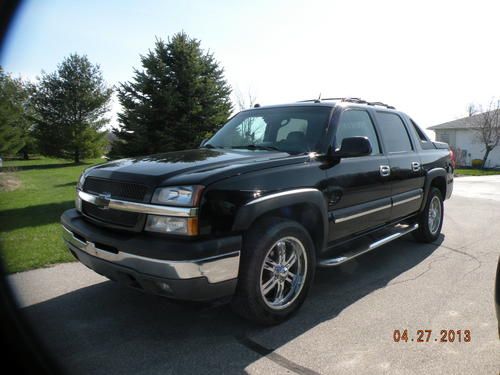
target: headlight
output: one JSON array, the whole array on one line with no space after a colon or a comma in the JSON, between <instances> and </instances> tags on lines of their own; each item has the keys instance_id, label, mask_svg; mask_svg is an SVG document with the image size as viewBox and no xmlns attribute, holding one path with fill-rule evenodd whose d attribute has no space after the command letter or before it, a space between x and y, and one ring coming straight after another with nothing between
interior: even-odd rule
<instances>
[{"instance_id":1,"label":"headlight","mask_svg":"<svg viewBox=\"0 0 500 375\"><path fill-rule=\"evenodd\" d=\"M154 232L174 234L187 235L198 235L198 223L197 218L189 217L191 218L177 217L164 216L152 215L148 215L145 230Z\"/></svg>"},{"instance_id":2,"label":"headlight","mask_svg":"<svg viewBox=\"0 0 500 375\"><path fill-rule=\"evenodd\" d=\"M184 186L172 187L158 188L155 192L152 199L152 203L167 205L183 206L188 207L192 207L197 205L200 197L203 186L197 186Z\"/></svg>"}]
</instances>

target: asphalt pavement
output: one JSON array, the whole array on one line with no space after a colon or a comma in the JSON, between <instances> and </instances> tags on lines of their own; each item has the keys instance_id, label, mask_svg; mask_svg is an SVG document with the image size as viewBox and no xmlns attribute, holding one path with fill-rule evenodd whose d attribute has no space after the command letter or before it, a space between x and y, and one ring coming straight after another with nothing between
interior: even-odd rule
<instances>
[{"instance_id":1,"label":"asphalt pavement","mask_svg":"<svg viewBox=\"0 0 500 375\"><path fill-rule=\"evenodd\" d=\"M72 373L83 374L308 374L498 374L500 369L500 350L493 296L495 270L500 251L500 176L485 177L464 177L455 179L455 191L451 200L445 202L445 219L442 236L433 244L418 244L409 235L337 268L319 271L307 301L293 318L279 326L263 328L250 323L233 314L228 306L204 306L173 303L165 299L121 287L75 262L17 274L8 277L24 312L59 363ZM441 342L441 330L455 330L454 342ZM408 341L394 342L394 330L402 332L408 329ZM428 341L418 342L417 330L432 330ZM470 331L470 342L465 342L465 329Z\"/></svg>"}]
</instances>

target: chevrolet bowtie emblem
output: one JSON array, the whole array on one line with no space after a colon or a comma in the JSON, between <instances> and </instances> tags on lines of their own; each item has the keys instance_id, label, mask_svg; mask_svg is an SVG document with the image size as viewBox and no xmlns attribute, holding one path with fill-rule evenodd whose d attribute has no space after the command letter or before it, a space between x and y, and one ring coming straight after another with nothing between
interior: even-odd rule
<instances>
[{"instance_id":1,"label":"chevrolet bowtie emblem","mask_svg":"<svg viewBox=\"0 0 500 375\"><path fill-rule=\"evenodd\" d=\"M107 209L110 207L109 206L111 195L110 193L104 193L98 195L95 200L95 205L99 208L103 209Z\"/></svg>"}]
</instances>

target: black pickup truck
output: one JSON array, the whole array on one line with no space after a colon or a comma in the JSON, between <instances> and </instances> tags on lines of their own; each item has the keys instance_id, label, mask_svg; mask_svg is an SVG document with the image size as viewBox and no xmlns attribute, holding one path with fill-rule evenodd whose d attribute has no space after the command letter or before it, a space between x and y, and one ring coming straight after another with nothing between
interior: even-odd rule
<instances>
[{"instance_id":1,"label":"black pickup truck","mask_svg":"<svg viewBox=\"0 0 500 375\"><path fill-rule=\"evenodd\" d=\"M275 324L289 317L304 301L313 280L316 267L334 267L411 232L418 241L431 242L439 237L443 220L443 201L451 196L453 185L453 160L448 145L431 141L410 117L388 105L351 98L336 98L254 108L240 112L229 120L216 134L197 149L114 161L87 169L80 177L77 187L76 208L66 211L61 217L64 241L75 258L98 273L132 287L171 298L195 301L230 300L234 309L243 316L265 324Z\"/></svg>"}]
</instances>

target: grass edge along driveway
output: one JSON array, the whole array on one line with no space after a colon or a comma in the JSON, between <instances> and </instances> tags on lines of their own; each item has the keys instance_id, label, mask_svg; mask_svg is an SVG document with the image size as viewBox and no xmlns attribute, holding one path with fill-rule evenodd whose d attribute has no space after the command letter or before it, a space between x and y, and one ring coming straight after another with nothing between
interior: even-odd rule
<instances>
[{"instance_id":1,"label":"grass edge along driveway","mask_svg":"<svg viewBox=\"0 0 500 375\"><path fill-rule=\"evenodd\" d=\"M62 242L59 220L63 211L74 206L75 188L78 177L83 170L91 165L103 162L103 159L92 159L82 163L76 164L67 160L48 158L38 158L30 160L22 160L4 161L2 174L18 179L17 189L10 191L0 191L0 257L8 273L19 272L63 262L72 261L73 257L69 253Z\"/></svg>"},{"instance_id":2,"label":"grass edge along driveway","mask_svg":"<svg viewBox=\"0 0 500 375\"><path fill-rule=\"evenodd\" d=\"M458 168L454 170L454 175L458 177L463 176L474 176L495 175L500 175L500 170L492 169L488 169L482 170L484 169L461 168Z\"/></svg>"}]
</instances>

